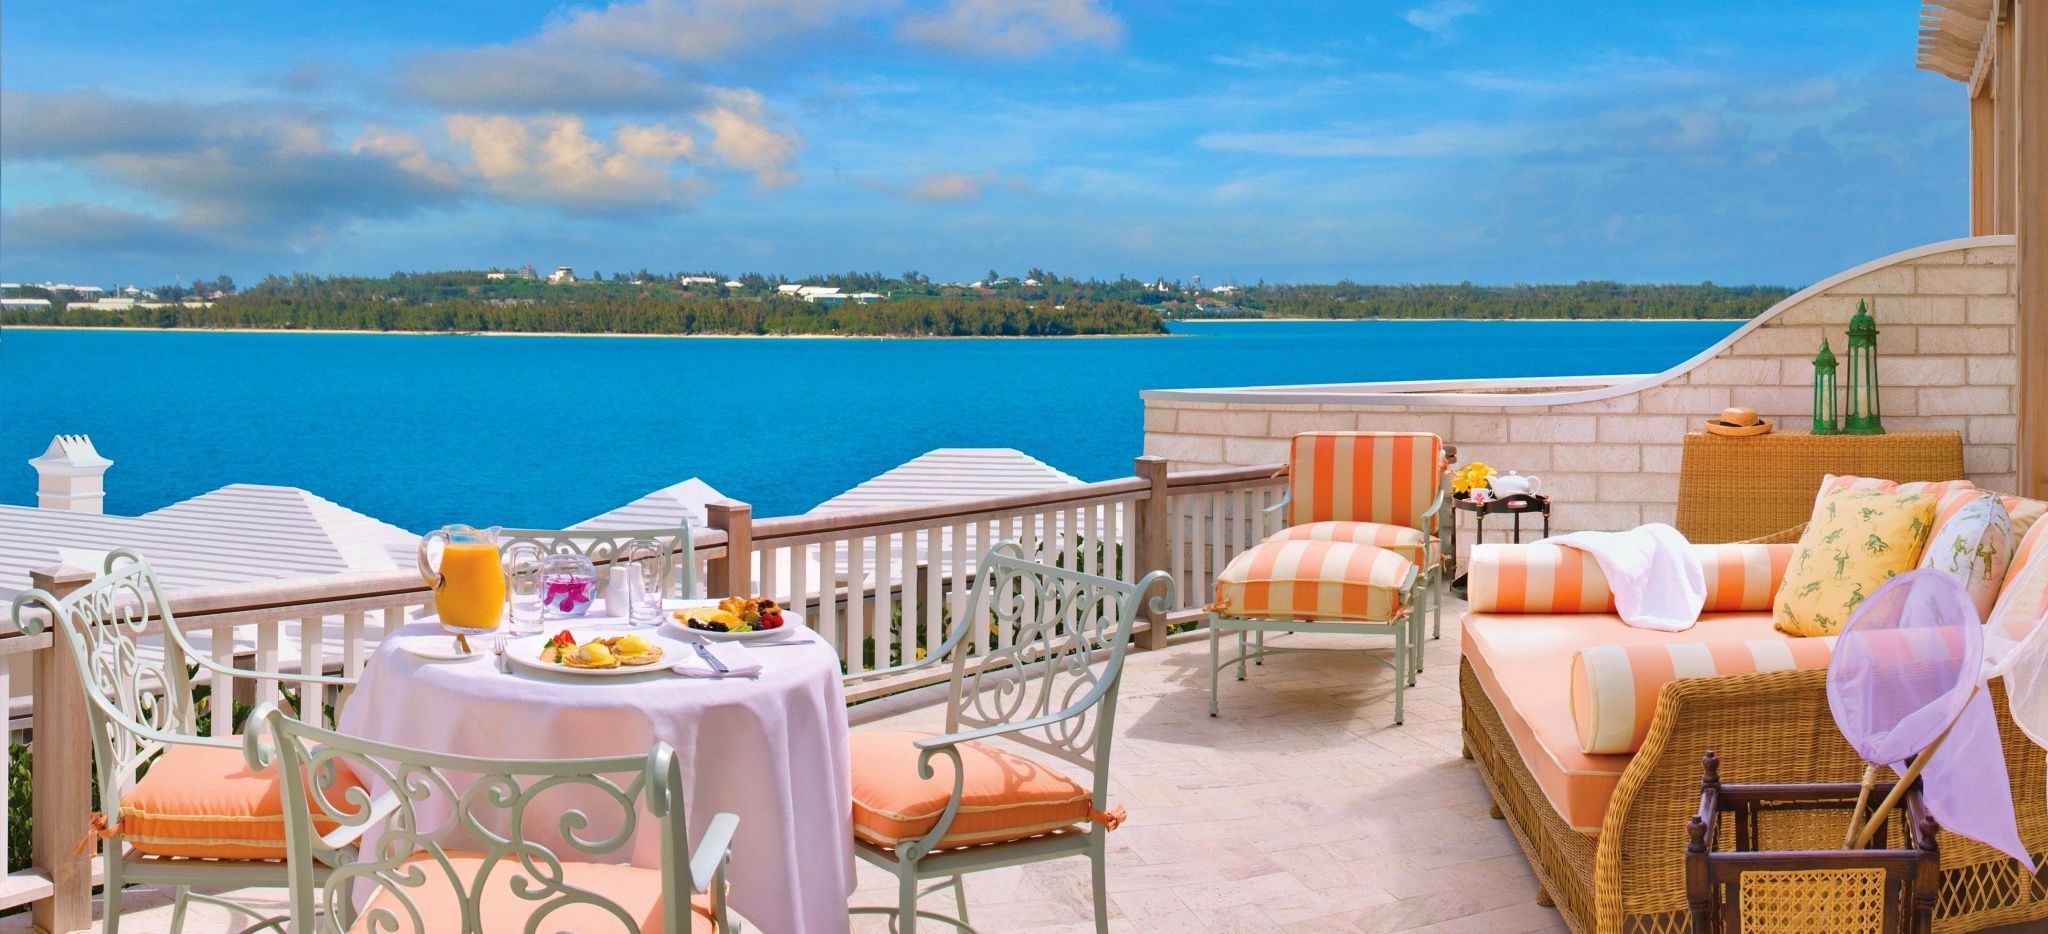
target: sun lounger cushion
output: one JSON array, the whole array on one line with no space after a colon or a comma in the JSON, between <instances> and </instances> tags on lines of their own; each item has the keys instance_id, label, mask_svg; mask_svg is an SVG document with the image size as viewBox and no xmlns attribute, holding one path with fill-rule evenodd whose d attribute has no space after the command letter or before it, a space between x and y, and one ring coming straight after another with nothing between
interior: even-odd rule
<instances>
[{"instance_id":1,"label":"sun lounger cushion","mask_svg":"<svg viewBox=\"0 0 2048 934\"><path fill-rule=\"evenodd\" d=\"M1431 549L1431 538L1420 530L1404 526L1362 521L1322 521L1286 527L1267 540L1313 540L1340 541L1373 546L1392 551L1418 565L1423 565Z\"/></svg>"},{"instance_id":2,"label":"sun lounger cushion","mask_svg":"<svg viewBox=\"0 0 2048 934\"><path fill-rule=\"evenodd\" d=\"M1647 735L1662 686L1678 679L1797 669L1826 668L1831 654L1833 638L1793 639L1777 636L1742 641L1686 642L1628 645L1610 644L1583 648L1573 656L1570 679L1572 714L1581 751L1589 753L1634 753Z\"/></svg>"},{"instance_id":3,"label":"sun lounger cushion","mask_svg":"<svg viewBox=\"0 0 2048 934\"><path fill-rule=\"evenodd\" d=\"M1405 608L1402 595L1418 575L1417 565L1391 550L1349 542L1285 539L1264 541L1234 558L1216 578L1216 599L1210 609L1227 616L1251 619L1382 622L1394 620Z\"/></svg>"},{"instance_id":4,"label":"sun lounger cushion","mask_svg":"<svg viewBox=\"0 0 2048 934\"><path fill-rule=\"evenodd\" d=\"M480 910L477 924L465 924L463 890L478 891L476 879L485 862L479 854L450 851L446 868L424 853L404 863L404 871L424 873L424 884L400 890L418 911L422 925L416 928L404 904L389 891L378 887L350 930L350 934L390 931L394 934L432 934L467 930L516 932L527 930L538 909L554 900L519 896L512 880L533 877L512 854L503 855L490 869L476 902ZM635 930L649 934L662 933L662 872L657 869L621 865L563 861L560 882L614 903L635 921ZM593 903L568 903L539 918L538 931L615 931L623 929L616 915ZM691 932L706 934L716 930L708 894L692 898ZM388 909L395 927L376 926L379 909Z\"/></svg>"},{"instance_id":5,"label":"sun lounger cushion","mask_svg":"<svg viewBox=\"0 0 2048 934\"><path fill-rule=\"evenodd\" d=\"M1092 818L1092 794L1073 780L1038 763L989 744L970 742L957 745L965 773L962 802L939 848L945 848L1015 840L1082 824ZM856 838L888 848L932 833L955 788L952 760L941 753L930 760L935 775L930 779L919 779L917 742L930 734L864 730L851 733L853 784L853 828Z\"/></svg>"},{"instance_id":6,"label":"sun lounger cushion","mask_svg":"<svg viewBox=\"0 0 2048 934\"><path fill-rule=\"evenodd\" d=\"M119 828L124 840L142 854L229 859L281 859L285 857L282 785L275 766L258 772L248 768L239 740L233 748L184 744L169 745L121 800ZM351 771L339 769L336 781L329 788L330 801L343 808L347 789L362 787ZM315 820L322 833L336 829L337 822Z\"/></svg>"},{"instance_id":7,"label":"sun lounger cushion","mask_svg":"<svg viewBox=\"0 0 2048 934\"><path fill-rule=\"evenodd\" d=\"M1897 493L1871 489L1845 489L1828 493L1814 513L1778 593L1775 609L1778 629L1795 636L1835 635L1860 603L1887 580L1917 566L1932 531L1939 496L1925 493Z\"/></svg>"},{"instance_id":8,"label":"sun lounger cushion","mask_svg":"<svg viewBox=\"0 0 2048 934\"><path fill-rule=\"evenodd\" d=\"M1936 524L1918 566L1938 570L1960 582L1983 618L1989 614L1999 594L2017 543L2009 515L1998 495L1971 490L1946 493L1937 508Z\"/></svg>"},{"instance_id":9,"label":"sun lounger cushion","mask_svg":"<svg viewBox=\"0 0 2048 934\"><path fill-rule=\"evenodd\" d=\"M1415 432L1308 432L1293 437L1289 468L1289 525L1326 521L1368 521L1426 529L1430 520L1424 516L1438 496L1444 464L1442 439L1434 434Z\"/></svg>"},{"instance_id":10,"label":"sun lounger cushion","mask_svg":"<svg viewBox=\"0 0 2048 934\"><path fill-rule=\"evenodd\" d=\"M1471 609L1476 612L1519 613L1613 613L1617 605L1594 555L1579 549L1541 543L1526 545L1484 544L1474 547L1467 581ZM1694 545L1691 550L1702 567L1708 589L1704 613L1768 610L1795 549L1794 545L1732 544Z\"/></svg>"}]
</instances>

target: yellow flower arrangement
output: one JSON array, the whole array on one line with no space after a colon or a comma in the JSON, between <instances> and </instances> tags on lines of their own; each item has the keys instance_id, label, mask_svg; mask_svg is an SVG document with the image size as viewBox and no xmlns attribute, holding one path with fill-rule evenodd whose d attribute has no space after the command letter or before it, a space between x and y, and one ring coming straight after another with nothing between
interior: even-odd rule
<instances>
[{"instance_id":1,"label":"yellow flower arrangement","mask_svg":"<svg viewBox=\"0 0 2048 934\"><path fill-rule=\"evenodd\" d=\"M1476 488L1488 485L1488 479L1497 472L1482 462L1473 462L1455 472L1452 477L1453 494L1466 495Z\"/></svg>"}]
</instances>

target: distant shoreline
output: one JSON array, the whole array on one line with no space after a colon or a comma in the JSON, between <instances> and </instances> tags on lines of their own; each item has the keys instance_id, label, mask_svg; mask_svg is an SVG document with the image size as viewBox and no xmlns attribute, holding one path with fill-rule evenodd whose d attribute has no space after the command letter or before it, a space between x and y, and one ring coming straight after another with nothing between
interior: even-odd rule
<instances>
[{"instance_id":1,"label":"distant shoreline","mask_svg":"<svg viewBox=\"0 0 2048 934\"><path fill-rule=\"evenodd\" d=\"M992 340L1168 338L1186 336L1169 334L981 335L804 334L780 334L692 333L688 334L652 333L528 331L446 331L288 328L218 328L7 324L3 330L84 331L110 331L156 333L231 333L254 334L357 335L476 337L545 337L763 340L774 339L859 340Z\"/></svg>"},{"instance_id":2,"label":"distant shoreline","mask_svg":"<svg viewBox=\"0 0 2048 934\"><path fill-rule=\"evenodd\" d=\"M1452 317L1380 318L1280 317L1231 318L1181 318L1167 319L1173 323L1211 323L1317 322L1392 323L1425 322L1538 322L1561 323L1629 323L1689 322L1700 323L1743 322L1755 319L1751 317L1682 318L1653 318L1631 317L1597 318L1475 318Z\"/></svg>"}]
</instances>

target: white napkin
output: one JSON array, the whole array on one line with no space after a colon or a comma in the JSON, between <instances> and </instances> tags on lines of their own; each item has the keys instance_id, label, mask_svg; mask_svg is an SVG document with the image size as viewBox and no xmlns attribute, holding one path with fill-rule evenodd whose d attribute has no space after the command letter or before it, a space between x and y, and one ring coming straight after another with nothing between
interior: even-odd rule
<instances>
[{"instance_id":1,"label":"white napkin","mask_svg":"<svg viewBox=\"0 0 2048 934\"><path fill-rule=\"evenodd\" d=\"M693 645L685 645L679 652L680 660L672 666L672 670L679 674L692 677L748 677L757 675L764 669L758 658L743 644L735 642L707 642L702 644L728 671L721 673L706 662Z\"/></svg>"}]
</instances>

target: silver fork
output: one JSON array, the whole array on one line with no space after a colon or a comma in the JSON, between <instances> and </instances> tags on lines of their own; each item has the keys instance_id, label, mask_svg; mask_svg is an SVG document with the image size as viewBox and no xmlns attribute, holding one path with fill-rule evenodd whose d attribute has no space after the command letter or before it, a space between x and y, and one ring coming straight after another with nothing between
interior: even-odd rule
<instances>
[{"instance_id":1,"label":"silver fork","mask_svg":"<svg viewBox=\"0 0 2048 934\"><path fill-rule=\"evenodd\" d=\"M494 636L492 649L496 657L496 663L499 670L503 673L509 674L513 673L507 654L508 638L502 634Z\"/></svg>"}]
</instances>

